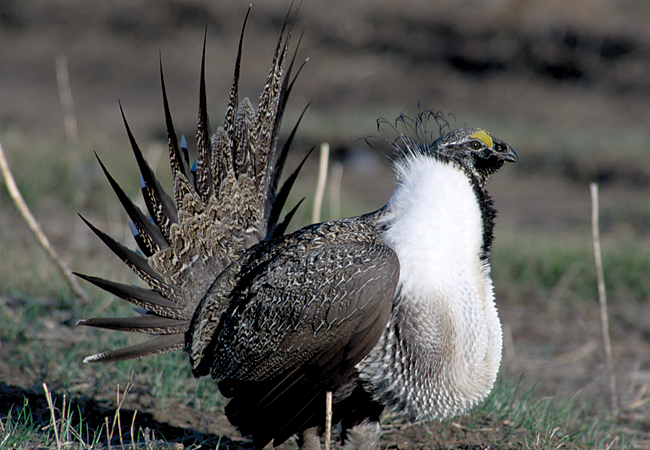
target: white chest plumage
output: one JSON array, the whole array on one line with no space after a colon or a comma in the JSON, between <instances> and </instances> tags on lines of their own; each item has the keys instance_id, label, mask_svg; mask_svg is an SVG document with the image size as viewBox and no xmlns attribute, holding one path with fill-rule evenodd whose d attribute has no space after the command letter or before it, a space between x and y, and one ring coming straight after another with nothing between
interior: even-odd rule
<instances>
[{"instance_id":1,"label":"white chest plumage","mask_svg":"<svg viewBox=\"0 0 650 450\"><path fill-rule=\"evenodd\" d=\"M360 366L361 374L376 397L399 410L419 419L438 419L459 414L474 406L489 393L499 368L502 342L501 329L494 302L488 263L480 258L483 242L483 220L477 196L467 175L455 165L422 156L416 156L398 167L399 185L389 201L388 227L382 238L398 255L400 263L400 298L396 306L393 318L380 342Z\"/></svg>"}]
</instances>

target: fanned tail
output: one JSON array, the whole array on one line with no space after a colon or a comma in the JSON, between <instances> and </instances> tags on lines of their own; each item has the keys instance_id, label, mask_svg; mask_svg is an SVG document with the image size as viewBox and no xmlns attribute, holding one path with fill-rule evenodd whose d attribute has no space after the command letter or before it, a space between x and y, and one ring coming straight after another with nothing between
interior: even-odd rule
<instances>
[{"instance_id":1,"label":"fanned tail","mask_svg":"<svg viewBox=\"0 0 650 450\"><path fill-rule=\"evenodd\" d=\"M183 138L179 144L172 120L161 63L161 84L170 162L174 185L173 197L165 192L141 152L120 106L128 137L141 174L141 187L148 215L130 200L98 157L99 164L130 219L130 224L139 252L127 248L82 218L95 234L143 280L148 284L150 289L126 285L87 275L76 274L87 281L143 309L143 315L127 318L97 318L81 320L78 324L108 329L153 334L153 338L133 346L100 353L86 358L84 362L104 362L153 356L185 347L185 334L197 305L220 272L248 248L269 236L282 234L297 207L288 213L283 222L278 224L280 213L302 163L279 190L278 184L299 120L281 150L277 151L277 140L282 118L293 81L289 81L295 60L295 53L285 69L292 30L292 22L288 13L275 50L272 65L256 111L247 97L238 106L238 92L243 38L249 8L240 37L232 86L223 125L210 138L205 81L205 37L201 67L197 132L197 158L195 166L190 167L187 146Z\"/></svg>"}]
</instances>

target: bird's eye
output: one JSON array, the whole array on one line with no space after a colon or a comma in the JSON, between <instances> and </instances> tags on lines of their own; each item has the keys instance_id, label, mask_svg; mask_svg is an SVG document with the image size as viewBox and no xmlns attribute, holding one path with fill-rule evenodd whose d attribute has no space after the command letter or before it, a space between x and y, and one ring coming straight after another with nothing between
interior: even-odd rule
<instances>
[{"instance_id":1,"label":"bird's eye","mask_svg":"<svg viewBox=\"0 0 650 450\"><path fill-rule=\"evenodd\" d=\"M481 144L479 141L475 140L474 140L470 142L470 147L475 150L477 150L481 148Z\"/></svg>"}]
</instances>

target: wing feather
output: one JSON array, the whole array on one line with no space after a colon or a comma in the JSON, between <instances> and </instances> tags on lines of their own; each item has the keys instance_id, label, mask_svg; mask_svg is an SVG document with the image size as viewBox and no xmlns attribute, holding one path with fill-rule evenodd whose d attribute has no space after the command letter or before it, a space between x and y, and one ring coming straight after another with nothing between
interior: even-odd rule
<instances>
[{"instance_id":1,"label":"wing feather","mask_svg":"<svg viewBox=\"0 0 650 450\"><path fill-rule=\"evenodd\" d=\"M261 448L273 439L275 446L319 419L324 410L324 393L348 381L358 364L377 343L388 322L399 278L399 263L394 252L375 239L372 230L353 220L340 220L309 227L286 237L256 246L225 272L201 303L190 325L188 350L195 375L209 373L219 382L224 395L233 397L226 410L229 420L245 434L251 432L256 447ZM230 300L227 310L215 314L214 308L224 296ZM212 317L221 317L218 326L210 322Z\"/></svg>"}]
</instances>

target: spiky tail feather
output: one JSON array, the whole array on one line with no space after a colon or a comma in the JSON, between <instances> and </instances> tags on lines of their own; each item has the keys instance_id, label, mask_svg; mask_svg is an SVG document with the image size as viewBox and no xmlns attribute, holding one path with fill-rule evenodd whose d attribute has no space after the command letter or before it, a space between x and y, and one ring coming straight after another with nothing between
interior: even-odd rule
<instances>
[{"instance_id":1,"label":"spiky tail feather","mask_svg":"<svg viewBox=\"0 0 650 450\"><path fill-rule=\"evenodd\" d=\"M196 306L219 273L248 248L268 236L282 234L296 209L290 212L282 223L277 222L301 164L280 189L276 190L299 119L281 151L277 152L277 139L283 114L293 83L289 79L295 60L295 54L285 69L293 21L288 13L274 53L273 62L256 112L247 97L237 106L243 35L250 7L240 37L233 81L224 123L210 139L205 82L205 38L201 67L197 137L196 171L190 167L187 149L178 142L170 112L161 63L161 83L171 169L174 182L174 198L164 191L142 154L130 129L120 105L128 137L141 174L141 189L149 215L132 203L98 157L102 169L129 217L140 253L126 248L82 218L95 234L152 289L130 286L77 273L83 279L145 310L141 316L125 318L96 318L82 320L77 324L108 329L153 334L151 339L133 346L100 353L86 358L84 362L104 362L147 357L183 348L185 344L185 335Z\"/></svg>"}]
</instances>

